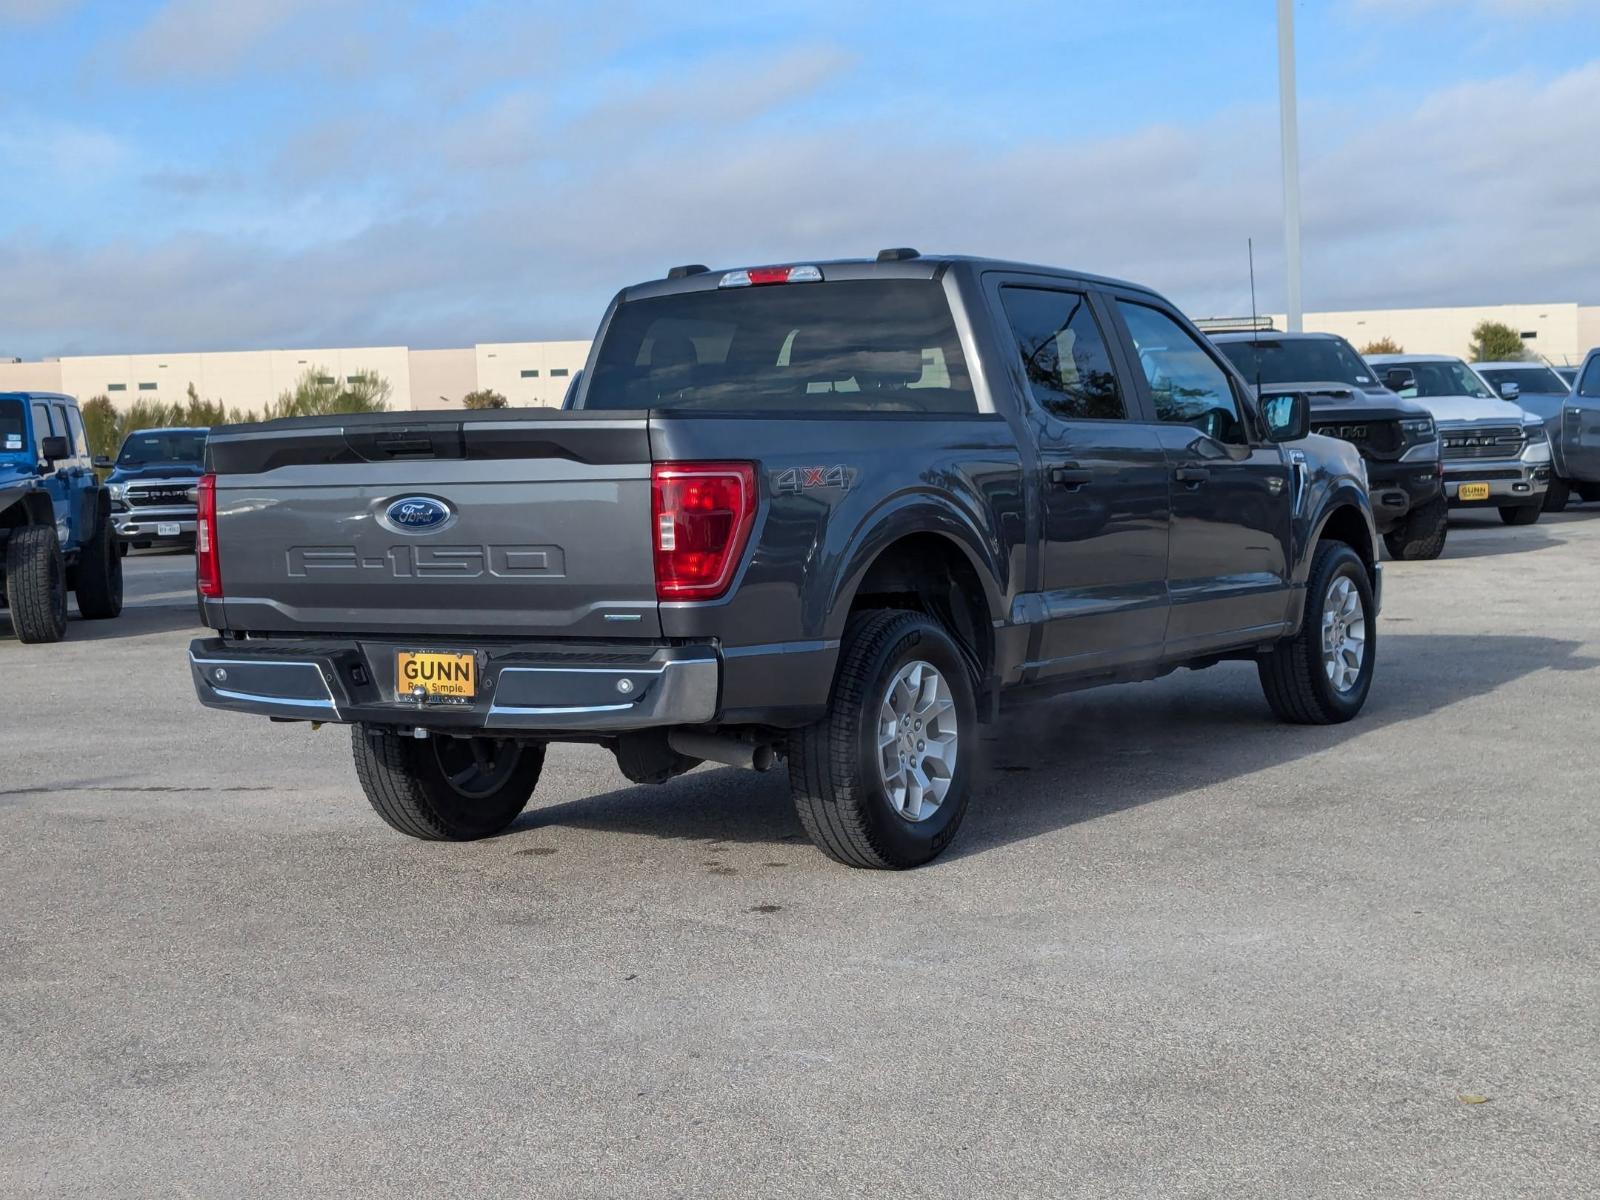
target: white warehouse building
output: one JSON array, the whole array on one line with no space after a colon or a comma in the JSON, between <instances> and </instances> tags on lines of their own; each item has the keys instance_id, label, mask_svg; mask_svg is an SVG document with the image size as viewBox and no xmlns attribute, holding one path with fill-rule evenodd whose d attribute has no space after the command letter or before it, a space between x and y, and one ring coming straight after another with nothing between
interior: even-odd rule
<instances>
[{"instance_id":1,"label":"white warehouse building","mask_svg":"<svg viewBox=\"0 0 1600 1200\"><path fill-rule=\"evenodd\" d=\"M191 384L202 399L258 411L294 386L307 371L315 371L324 380L346 382L363 373L376 373L391 385L389 405L393 410L460 408L463 396L478 390L495 390L515 406L559 406L573 375L580 371L590 350L588 340L481 344L463 349L413 350L403 346L121 355L75 356L36 362L0 360L0 391L60 391L84 400L103 394L120 408L139 400L184 402Z\"/></svg>"},{"instance_id":2,"label":"white warehouse building","mask_svg":"<svg viewBox=\"0 0 1600 1200\"><path fill-rule=\"evenodd\" d=\"M1589 349L1600 346L1600 307L1566 302L1558 303L1410 309L1305 312L1303 319L1304 330L1342 335L1359 350L1372 342L1388 337L1409 353L1448 354L1471 359L1472 330L1485 320L1504 323L1521 334L1526 355L1559 366L1578 365ZM1276 329L1287 329L1283 313L1271 316Z\"/></svg>"}]
</instances>

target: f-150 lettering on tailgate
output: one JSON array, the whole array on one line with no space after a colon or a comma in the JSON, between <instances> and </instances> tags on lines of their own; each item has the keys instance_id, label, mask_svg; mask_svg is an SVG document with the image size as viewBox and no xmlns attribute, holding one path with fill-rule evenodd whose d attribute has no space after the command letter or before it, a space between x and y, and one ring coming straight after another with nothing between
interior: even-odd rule
<instances>
[{"instance_id":1,"label":"f-150 lettering on tailgate","mask_svg":"<svg viewBox=\"0 0 1600 1200\"><path fill-rule=\"evenodd\" d=\"M287 576L302 579L314 573L349 571L384 573L396 578L475 578L485 576L514 579L554 579L566 577L564 551L556 546L486 545L471 546L429 546L403 545L389 547L381 556L361 556L354 546L297 546L286 549Z\"/></svg>"}]
</instances>

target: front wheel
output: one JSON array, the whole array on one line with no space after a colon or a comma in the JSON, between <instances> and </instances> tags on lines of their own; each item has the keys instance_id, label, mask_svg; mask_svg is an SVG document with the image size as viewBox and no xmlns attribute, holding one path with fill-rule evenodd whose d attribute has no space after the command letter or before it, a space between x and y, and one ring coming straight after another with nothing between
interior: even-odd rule
<instances>
[{"instance_id":1,"label":"front wheel","mask_svg":"<svg viewBox=\"0 0 1600 1200\"><path fill-rule=\"evenodd\" d=\"M1278 719L1295 724L1333 724L1348 721L1360 712L1370 691L1376 660L1375 606L1367 566L1351 547L1343 542L1325 541L1319 544L1313 557L1301 628L1258 660L1258 670L1265 697Z\"/></svg>"},{"instance_id":2,"label":"front wheel","mask_svg":"<svg viewBox=\"0 0 1600 1200\"><path fill-rule=\"evenodd\" d=\"M1542 515L1543 507L1542 502L1518 506L1501 506L1499 512L1503 523L1512 526L1526 526L1536 524Z\"/></svg>"},{"instance_id":3,"label":"front wheel","mask_svg":"<svg viewBox=\"0 0 1600 1200\"><path fill-rule=\"evenodd\" d=\"M1555 513L1564 511L1570 502L1572 489L1571 482L1561 477L1552 475L1543 501L1542 508L1544 512Z\"/></svg>"},{"instance_id":4,"label":"front wheel","mask_svg":"<svg viewBox=\"0 0 1600 1200\"><path fill-rule=\"evenodd\" d=\"M1398 526L1385 535L1385 546L1393 559L1405 561L1421 561L1437 559L1443 551L1448 531L1448 501L1441 496L1407 514Z\"/></svg>"},{"instance_id":5,"label":"front wheel","mask_svg":"<svg viewBox=\"0 0 1600 1200\"><path fill-rule=\"evenodd\" d=\"M6 589L13 627L18 641L25 643L44 643L61 641L67 634L67 583L65 562L55 530L52 526L26 526L12 531L6 547Z\"/></svg>"},{"instance_id":6,"label":"front wheel","mask_svg":"<svg viewBox=\"0 0 1600 1200\"><path fill-rule=\"evenodd\" d=\"M436 736L418 739L387 729L358 725L353 728L353 749L356 771L365 795L378 815L395 830L422 840L467 841L491 836L504 830L522 813L538 782L545 755L544 745L485 737L460 738Z\"/></svg>"},{"instance_id":7,"label":"front wheel","mask_svg":"<svg viewBox=\"0 0 1600 1200\"><path fill-rule=\"evenodd\" d=\"M791 788L799 818L814 844L829 857L852 867L904 870L933 860L952 842L968 805L977 747L976 704L971 672L964 654L941 624L919 612L885 609L853 615L845 633L827 717L791 736L788 756Z\"/></svg>"}]
</instances>

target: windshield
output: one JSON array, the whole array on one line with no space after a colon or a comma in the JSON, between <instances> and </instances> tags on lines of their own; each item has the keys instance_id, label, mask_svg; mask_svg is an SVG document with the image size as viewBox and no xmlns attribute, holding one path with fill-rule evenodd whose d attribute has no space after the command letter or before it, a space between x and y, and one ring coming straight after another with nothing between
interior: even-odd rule
<instances>
[{"instance_id":1,"label":"windshield","mask_svg":"<svg viewBox=\"0 0 1600 1200\"><path fill-rule=\"evenodd\" d=\"M1364 389L1380 387L1371 370L1343 339L1312 337L1279 340L1269 337L1259 339L1221 342L1218 347L1239 369L1249 382L1274 385L1313 382L1340 382Z\"/></svg>"},{"instance_id":2,"label":"windshield","mask_svg":"<svg viewBox=\"0 0 1600 1200\"><path fill-rule=\"evenodd\" d=\"M1497 393L1504 383L1516 383L1524 393L1565 395L1571 390L1556 372L1548 367L1535 365L1526 367L1500 368L1478 368L1478 374L1485 378Z\"/></svg>"},{"instance_id":3,"label":"windshield","mask_svg":"<svg viewBox=\"0 0 1600 1200\"><path fill-rule=\"evenodd\" d=\"M605 333L583 400L584 409L683 409L720 411L975 413L976 403L947 300L940 283L924 280L862 280L717 289L622 303Z\"/></svg>"},{"instance_id":4,"label":"windshield","mask_svg":"<svg viewBox=\"0 0 1600 1200\"><path fill-rule=\"evenodd\" d=\"M1412 361L1387 363L1375 368L1381 373L1392 371L1409 371L1415 383L1400 390L1401 396L1423 398L1464 396L1478 398L1498 399L1472 370L1463 362Z\"/></svg>"},{"instance_id":5,"label":"windshield","mask_svg":"<svg viewBox=\"0 0 1600 1200\"><path fill-rule=\"evenodd\" d=\"M137 431L126 439L117 460L117 465L134 467L161 464L181 464L198 466L202 460L207 435L205 431L172 430L168 431Z\"/></svg>"},{"instance_id":6,"label":"windshield","mask_svg":"<svg viewBox=\"0 0 1600 1200\"><path fill-rule=\"evenodd\" d=\"M0 453L16 453L25 450L25 437L24 410L21 402L14 399L0 399Z\"/></svg>"}]
</instances>

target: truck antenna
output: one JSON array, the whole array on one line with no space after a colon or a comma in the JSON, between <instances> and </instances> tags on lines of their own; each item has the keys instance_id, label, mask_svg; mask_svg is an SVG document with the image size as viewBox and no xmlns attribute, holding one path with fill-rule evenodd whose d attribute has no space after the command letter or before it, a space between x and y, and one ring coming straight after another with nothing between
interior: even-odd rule
<instances>
[{"instance_id":1,"label":"truck antenna","mask_svg":"<svg viewBox=\"0 0 1600 1200\"><path fill-rule=\"evenodd\" d=\"M1255 382L1258 401L1261 388L1261 373L1259 343L1259 328L1253 260L1253 238L1247 237L1247 250L1251 299L1251 312L1252 346L1255 351L1254 356L1256 372Z\"/></svg>"}]
</instances>

